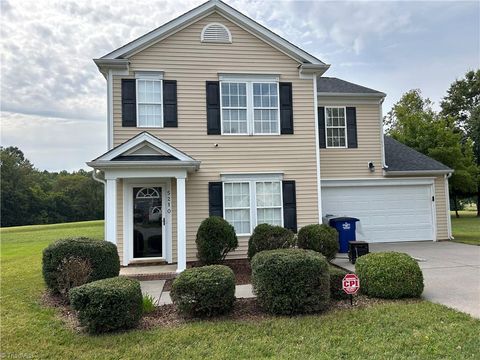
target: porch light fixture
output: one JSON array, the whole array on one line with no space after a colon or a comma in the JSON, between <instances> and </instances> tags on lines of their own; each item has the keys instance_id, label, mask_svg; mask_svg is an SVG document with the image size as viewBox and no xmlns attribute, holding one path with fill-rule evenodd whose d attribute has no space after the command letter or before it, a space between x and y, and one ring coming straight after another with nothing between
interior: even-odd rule
<instances>
[{"instance_id":1,"label":"porch light fixture","mask_svg":"<svg viewBox=\"0 0 480 360\"><path fill-rule=\"evenodd\" d=\"M371 161L369 162L368 163L368 169L371 171L369 172L374 172L375 170L375 166L373 162Z\"/></svg>"}]
</instances>

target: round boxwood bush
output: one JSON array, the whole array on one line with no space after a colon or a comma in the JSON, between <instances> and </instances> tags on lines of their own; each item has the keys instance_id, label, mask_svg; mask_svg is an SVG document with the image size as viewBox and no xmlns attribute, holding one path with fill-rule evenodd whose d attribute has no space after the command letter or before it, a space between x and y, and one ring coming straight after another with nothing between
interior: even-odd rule
<instances>
[{"instance_id":1,"label":"round boxwood bush","mask_svg":"<svg viewBox=\"0 0 480 360\"><path fill-rule=\"evenodd\" d=\"M221 217L211 216L203 220L198 229L196 237L196 242L199 260L204 264L216 264L223 261L228 252L232 251L238 247L238 240L233 226Z\"/></svg>"},{"instance_id":2,"label":"round boxwood bush","mask_svg":"<svg viewBox=\"0 0 480 360\"><path fill-rule=\"evenodd\" d=\"M171 297L179 312L188 316L199 317L219 315L229 312L233 307L235 299L235 277L233 272L229 267L221 265L211 265L200 267L187 269L180 274L174 281L172 285Z\"/></svg>"},{"instance_id":3,"label":"round boxwood bush","mask_svg":"<svg viewBox=\"0 0 480 360\"><path fill-rule=\"evenodd\" d=\"M346 271L331 265L330 265L329 269L330 277L330 288L331 298L339 300L348 298L348 294L343 291L343 279L347 273Z\"/></svg>"},{"instance_id":4,"label":"round boxwood bush","mask_svg":"<svg viewBox=\"0 0 480 360\"><path fill-rule=\"evenodd\" d=\"M249 239L248 246L248 258L252 259L255 254L261 251L279 249L292 247L294 244L294 234L291 230L278 226L274 226L267 224L258 224Z\"/></svg>"},{"instance_id":5,"label":"round boxwood bush","mask_svg":"<svg viewBox=\"0 0 480 360\"><path fill-rule=\"evenodd\" d=\"M297 246L300 248L313 250L321 253L329 260L334 258L339 249L339 245L338 232L333 228L324 224L312 224L303 227L298 231Z\"/></svg>"},{"instance_id":6,"label":"round boxwood bush","mask_svg":"<svg viewBox=\"0 0 480 360\"><path fill-rule=\"evenodd\" d=\"M143 309L143 302L140 284L138 281L122 277L115 277L92 282L72 289L69 293L70 302L72 306L78 313L78 317L81 325L86 327L89 333L99 333L132 328L136 326L141 318Z\"/></svg>"},{"instance_id":7,"label":"round boxwood bush","mask_svg":"<svg viewBox=\"0 0 480 360\"><path fill-rule=\"evenodd\" d=\"M106 278L114 277L119 275L120 263L116 246L110 242L81 237L82 238L72 238L59 240L51 244L43 250L42 271L44 280L48 288L55 293L61 293L61 280L65 275L61 273L63 268L62 264L68 259L74 258L86 260L91 268L86 282L94 281Z\"/></svg>"},{"instance_id":8,"label":"round boxwood bush","mask_svg":"<svg viewBox=\"0 0 480 360\"><path fill-rule=\"evenodd\" d=\"M369 296L389 299L393 299L409 297L418 297L422 294L424 287L422 272L418 264L412 257L405 253L389 252L372 253L359 257L355 265L357 274L360 280L360 288L361 292Z\"/></svg>"},{"instance_id":9,"label":"round boxwood bush","mask_svg":"<svg viewBox=\"0 0 480 360\"><path fill-rule=\"evenodd\" d=\"M320 254L314 251L298 249L279 249L277 250L263 251L256 254L252 259L252 283L259 305L266 311L273 314L292 314L318 312L328 307L330 297L329 269L327 260Z\"/></svg>"}]
</instances>

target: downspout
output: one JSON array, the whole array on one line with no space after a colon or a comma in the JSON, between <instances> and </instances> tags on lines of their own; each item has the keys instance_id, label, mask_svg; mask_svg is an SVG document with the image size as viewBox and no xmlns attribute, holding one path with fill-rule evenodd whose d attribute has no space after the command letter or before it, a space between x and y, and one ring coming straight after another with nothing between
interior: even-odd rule
<instances>
[{"instance_id":1,"label":"downspout","mask_svg":"<svg viewBox=\"0 0 480 360\"><path fill-rule=\"evenodd\" d=\"M445 189L446 204L447 224L447 235L449 239L450 240L454 240L454 238L452 232L451 224L450 207L449 185L449 181L448 179L452 176L452 172L444 175L445 185L444 183Z\"/></svg>"},{"instance_id":2,"label":"downspout","mask_svg":"<svg viewBox=\"0 0 480 360\"><path fill-rule=\"evenodd\" d=\"M317 82L317 76L315 73L313 76L314 109L314 113L315 119L314 118L315 133L315 142L316 166L317 188L317 196L318 218L318 223L322 225L322 216L321 187L321 183L320 158L319 136L318 117L318 105Z\"/></svg>"},{"instance_id":3,"label":"downspout","mask_svg":"<svg viewBox=\"0 0 480 360\"><path fill-rule=\"evenodd\" d=\"M382 168L385 172L388 168L388 165L386 164L385 155L384 135L383 122L383 106L382 106L385 99L386 98L382 98L379 103L380 133L381 148L382 164Z\"/></svg>"},{"instance_id":4,"label":"downspout","mask_svg":"<svg viewBox=\"0 0 480 360\"><path fill-rule=\"evenodd\" d=\"M98 177L97 176L97 170L95 169L93 169L92 174L92 178L96 181L102 183L104 186L104 221L105 219L105 213L107 206L105 191L106 189L106 182L105 180ZM106 222L104 225L104 239L108 238L107 237L107 231Z\"/></svg>"}]
</instances>

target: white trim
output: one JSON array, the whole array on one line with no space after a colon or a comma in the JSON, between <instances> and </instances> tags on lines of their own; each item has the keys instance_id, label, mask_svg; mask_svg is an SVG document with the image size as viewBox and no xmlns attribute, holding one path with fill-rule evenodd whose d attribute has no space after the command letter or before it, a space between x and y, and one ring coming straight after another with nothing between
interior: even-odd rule
<instances>
[{"instance_id":1,"label":"white trim","mask_svg":"<svg viewBox=\"0 0 480 360\"><path fill-rule=\"evenodd\" d=\"M388 168L385 172L386 177L387 176L405 176L426 175L441 175L453 173L453 170L425 170L405 171L389 171Z\"/></svg>"},{"instance_id":2,"label":"white trim","mask_svg":"<svg viewBox=\"0 0 480 360\"><path fill-rule=\"evenodd\" d=\"M107 78L107 150L112 149L113 145L113 79L112 70L109 68Z\"/></svg>"},{"instance_id":3,"label":"white trim","mask_svg":"<svg viewBox=\"0 0 480 360\"><path fill-rule=\"evenodd\" d=\"M379 179L322 179L322 187L344 187L367 186L376 186L409 185L433 185L435 178L417 178L409 179L405 178L393 179L377 178Z\"/></svg>"},{"instance_id":4,"label":"white trim","mask_svg":"<svg viewBox=\"0 0 480 360\"><path fill-rule=\"evenodd\" d=\"M176 195L177 207L177 268L176 272L179 273L186 269L186 188L185 184L186 180L185 177L176 177Z\"/></svg>"},{"instance_id":5,"label":"white trim","mask_svg":"<svg viewBox=\"0 0 480 360\"><path fill-rule=\"evenodd\" d=\"M281 76L277 74L265 74L243 73L220 73L219 71L218 75L219 81L230 82L279 82Z\"/></svg>"},{"instance_id":6,"label":"white trim","mask_svg":"<svg viewBox=\"0 0 480 360\"><path fill-rule=\"evenodd\" d=\"M137 69L133 72L135 73L135 77L136 79L155 80L163 80L164 76L164 72L163 71L151 70L141 70Z\"/></svg>"},{"instance_id":7,"label":"white trim","mask_svg":"<svg viewBox=\"0 0 480 360\"><path fill-rule=\"evenodd\" d=\"M316 166L316 175L317 179L316 183L317 187L317 199L318 219L318 223L322 224L322 206L321 181L320 156L319 137L318 114L318 98L316 94L317 92L317 78L315 75L313 78L314 109L314 116L315 138L315 144Z\"/></svg>"},{"instance_id":8,"label":"white trim","mask_svg":"<svg viewBox=\"0 0 480 360\"><path fill-rule=\"evenodd\" d=\"M435 182L434 180L430 187L431 205L432 211L431 209L432 215L432 237L433 241L437 241L437 231L436 210L436 199Z\"/></svg>"},{"instance_id":9,"label":"white trim","mask_svg":"<svg viewBox=\"0 0 480 360\"><path fill-rule=\"evenodd\" d=\"M379 104L379 115L380 131L381 151L382 163L382 167L383 171L388 169L388 165L386 164L385 155L385 145L384 140L383 121L383 98L382 100Z\"/></svg>"},{"instance_id":10,"label":"white trim","mask_svg":"<svg viewBox=\"0 0 480 360\"><path fill-rule=\"evenodd\" d=\"M321 106L337 105L340 106L353 106L362 104L375 105L379 104L379 101L383 101L383 98L380 99L376 98L349 97L347 96L342 97L340 96L336 97L320 96L316 96L320 107Z\"/></svg>"},{"instance_id":11,"label":"white trim","mask_svg":"<svg viewBox=\"0 0 480 360\"><path fill-rule=\"evenodd\" d=\"M213 22L204 26L204 27L201 32L200 41L203 43L213 44L217 43L224 44L232 43L232 36L230 31L226 25L217 22ZM211 26L219 26L223 28L227 33L228 35L228 40L226 41L216 40L206 40L204 37L205 31Z\"/></svg>"},{"instance_id":12,"label":"white trim","mask_svg":"<svg viewBox=\"0 0 480 360\"><path fill-rule=\"evenodd\" d=\"M341 149L348 148L347 127L347 121L346 106L334 106L330 105L330 106L326 105L324 108L325 134L325 141L326 149ZM344 124L343 128L345 133L345 145L343 146L328 146L328 128L332 129L333 128L340 129L343 127L339 126L327 126L327 109L343 109L344 113Z\"/></svg>"},{"instance_id":13,"label":"white trim","mask_svg":"<svg viewBox=\"0 0 480 360\"><path fill-rule=\"evenodd\" d=\"M117 183L116 179L106 179L105 194L105 240L110 242L118 246L117 239Z\"/></svg>"},{"instance_id":14,"label":"white trim","mask_svg":"<svg viewBox=\"0 0 480 360\"><path fill-rule=\"evenodd\" d=\"M292 57L296 58L300 63L306 62L328 66L328 65L292 44L231 7L218 0L213 0L205 3L150 32L102 57L102 59L113 59L123 57L128 57L139 51L147 46L149 46L167 36L169 36L202 17L203 17L215 12L233 19L235 23L239 23L250 32L264 41L275 46L281 51Z\"/></svg>"},{"instance_id":15,"label":"white trim","mask_svg":"<svg viewBox=\"0 0 480 360\"><path fill-rule=\"evenodd\" d=\"M138 260L165 260L171 263L172 261L171 251L172 247L172 232L171 209L169 214L168 210L170 209L167 203L166 192L171 189L170 179L155 179L124 179L123 190L123 224L124 252L123 265L127 265ZM165 218L165 225L162 224L162 257L134 258L133 249L133 187L161 187L162 190L162 223Z\"/></svg>"},{"instance_id":16,"label":"white trim","mask_svg":"<svg viewBox=\"0 0 480 360\"><path fill-rule=\"evenodd\" d=\"M270 173L239 173L221 174L221 181L224 182L249 181L283 181L283 173L274 172Z\"/></svg>"},{"instance_id":17,"label":"white trim","mask_svg":"<svg viewBox=\"0 0 480 360\"><path fill-rule=\"evenodd\" d=\"M382 92L376 93L346 93L326 92L317 92L318 96L323 96L344 97L356 97L377 98L383 98L387 95L384 93L380 93Z\"/></svg>"},{"instance_id":18,"label":"white trim","mask_svg":"<svg viewBox=\"0 0 480 360\"><path fill-rule=\"evenodd\" d=\"M187 170L184 168L173 169L165 168L134 168L127 167L123 168L113 168L104 170L105 174L105 179L117 179L121 178L132 179L153 178L157 179L158 178L183 177L187 177Z\"/></svg>"},{"instance_id":19,"label":"white trim","mask_svg":"<svg viewBox=\"0 0 480 360\"><path fill-rule=\"evenodd\" d=\"M452 175L444 175L444 186L445 194L446 206L447 226L447 235L449 239L453 239L451 221L450 210L450 206L449 185L449 177Z\"/></svg>"},{"instance_id":20,"label":"white trim","mask_svg":"<svg viewBox=\"0 0 480 360\"><path fill-rule=\"evenodd\" d=\"M191 161L195 162L196 160L170 145L147 132L143 132L120 145L108 152L102 155L90 163L93 164L100 161L109 161L116 157L121 155L138 145L145 142L175 157L181 161Z\"/></svg>"},{"instance_id":21,"label":"white trim","mask_svg":"<svg viewBox=\"0 0 480 360\"><path fill-rule=\"evenodd\" d=\"M163 99L163 80L158 78L156 74L155 76L148 76L144 77L136 76L135 84L136 92L136 128L164 128L164 116L163 112L164 108ZM137 99L139 99L139 81L143 81L160 82L160 102L141 102ZM160 125L139 125L139 105L160 105Z\"/></svg>"}]
</instances>

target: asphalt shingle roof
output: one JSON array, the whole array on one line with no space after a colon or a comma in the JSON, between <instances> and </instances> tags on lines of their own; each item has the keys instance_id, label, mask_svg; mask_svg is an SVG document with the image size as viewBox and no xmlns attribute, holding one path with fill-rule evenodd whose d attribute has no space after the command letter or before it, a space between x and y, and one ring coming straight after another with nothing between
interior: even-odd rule
<instances>
[{"instance_id":1,"label":"asphalt shingle roof","mask_svg":"<svg viewBox=\"0 0 480 360\"><path fill-rule=\"evenodd\" d=\"M384 136L385 156L385 162L388 167L387 172L392 171L454 171L447 166L413 149L399 142L388 136Z\"/></svg>"},{"instance_id":2,"label":"asphalt shingle roof","mask_svg":"<svg viewBox=\"0 0 480 360\"><path fill-rule=\"evenodd\" d=\"M317 77L317 92L322 93L331 93L366 94L376 94L384 96L385 94L379 91L359 85L336 78L332 77Z\"/></svg>"}]
</instances>

